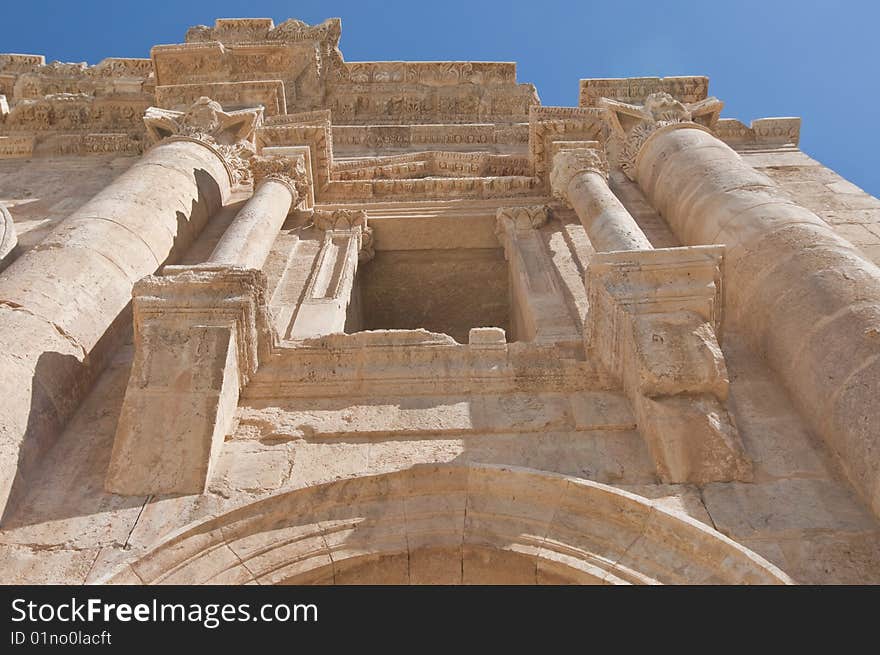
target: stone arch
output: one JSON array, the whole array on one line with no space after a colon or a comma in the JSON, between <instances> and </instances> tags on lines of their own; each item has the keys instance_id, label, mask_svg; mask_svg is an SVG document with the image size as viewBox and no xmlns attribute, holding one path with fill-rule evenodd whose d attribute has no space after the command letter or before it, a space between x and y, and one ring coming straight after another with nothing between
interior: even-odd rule
<instances>
[{"instance_id":1,"label":"stone arch","mask_svg":"<svg viewBox=\"0 0 880 655\"><path fill-rule=\"evenodd\" d=\"M346 479L276 494L178 530L145 555L127 563L104 581L113 583L190 584L365 582L563 583L647 584L656 583L776 584L792 582L787 575L757 555L696 520L637 495L591 481L527 469L482 465L420 465L397 472Z\"/></svg>"}]
</instances>

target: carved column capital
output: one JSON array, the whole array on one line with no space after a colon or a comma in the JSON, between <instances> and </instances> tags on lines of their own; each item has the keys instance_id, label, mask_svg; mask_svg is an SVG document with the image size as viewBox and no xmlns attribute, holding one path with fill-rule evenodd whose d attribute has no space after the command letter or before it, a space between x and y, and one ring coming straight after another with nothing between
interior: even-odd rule
<instances>
[{"instance_id":1,"label":"carved column capital","mask_svg":"<svg viewBox=\"0 0 880 655\"><path fill-rule=\"evenodd\" d=\"M693 128L710 131L719 118L723 103L713 96L694 103L684 103L677 100L667 92L649 94L642 105L634 105L602 97L598 104L608 110L606 117L610 134L606 146L611 163L617 166L632 180L636 180L636 163L643 146L653 134L665 129Z\"/></svg>"},{"instance_id":2,"label":"carved column capital","mask_svg":"<svg viewBox=\"0 0 880 655\"><path fill-rule=\"evenodd\" d=\"M573 178L577 175L588 172L598 174L607 180L608 174L608 163L602 150L595 148L574 148L560 150L554 157L550 178L551 188L554 196L567 201L567 190Z\"/></svg>"},{"instance_id":3,"label":"carved column capital","mask_svg":"<svg viewBox=\"0 0 880 655\"><path fill-rule=\"evenodd\" d=\"M368 224L366 211L362 210L336 209L338 210L314 210L313 215L313 222L315 227L326 232L350 232L357 235L358 243L358 261L363 262L369 261L375 256L373 236L373 230Z\"/></svg>"},{"instance_id":4,"label":"carved column capital","mask_svg":"<svg viewBox=\"0 0 880 655\"><path fill-rule=\"evenodd\" d=\"M256 152L253 140L256 128L262 123L263 113L262 107L225 112L220 104L207 97L200 97L190 108L183 112L150 106L145 112L144 121L149 136L154 143L169 141L190 141L199 143L209 148L223 160L232 184L236 185L249 179L252 174L247 162Z\"/></svg>"},{"instance_id":5,"label":"carved column capital","mask_svg":"<svg viewBox=\"0 0 880 655\"><path fill-rule=\"evenodd\" d=\"M274 181L282 184L288 188L292 197L292 206L296 205L299 200L307 196L309 184L305 162L302 156L291 157L274 155L272 156L256 156L251 158L249 162L255 191L263 183L267 181Z\"/></svg>"},{"instance_id":6,"label":"carved column capital","mask_svg":"<svg viewBox=\"0 0 880 655\"><path fill-rule=\"evenodd\" d=\"M546 224L550 217L550 208L546 205L538 205L499 207L496 213L496 232L502 229L505 224L510 224L517 231L524 231L539 228Z\"/></svg>"}]
</instances>

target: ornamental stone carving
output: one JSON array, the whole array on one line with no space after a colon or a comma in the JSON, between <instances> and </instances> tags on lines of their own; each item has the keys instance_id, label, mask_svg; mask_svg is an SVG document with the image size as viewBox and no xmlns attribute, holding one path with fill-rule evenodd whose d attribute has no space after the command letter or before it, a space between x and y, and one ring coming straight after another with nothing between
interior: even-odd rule
<instances>
[{"instance_id":1,"label":"ornamental stone carving","mask_svg":"<svg viewBox=\"0 0 880 655\"><path fill-rule=\"evenodd\" d=\"M295 203L297 199L305 198L308 194L309 186L305 162L303 157L269 156L255 156L250 159L250 165L254 188L267 181L274 181L285 185L290 191Z\"/></svg>"},{"instance_id":2,"label":"ornamental stone carving","mask_svg":"<svg viewBox=\"0 0 880 655\"><path fill-rule=\"evenodd\" d=\"M200 97L187 111L177 111L153 107L148 108L144 116L144 122L149 136L156 142L182 140L198 142L214 150L225 162L233 185L249 180L252 173L247 161L256 153L253 139L256 128L262 123L263 113L262 107L225 112L219 103L207 97Z\"/></svg>"},{"instance_id":3,"label":"ornamental stone carving","mask_svg":"<svg viewBox=\"0 0 880 655\"><path fill-rule=\"evenodd\" d=\"M551 189L555 197L565 199L568 188L574 176L584 173L595 173L607 180L608 174L608 163L603 152L597 148L562 149L553 157L553 165L550 177Z\"/></svg>"},{"instance_id":4,"label":"ornamental stone carving","mask_svg":"<svg viewBox=\"0 0 880 655\"><path fill-rule=\"evenodd\" d=\"M355 235L358 245L358 261L363 262L370 261L375 256L373 233L373 229L367 225L367 211L359 210L338 209L336 210L315 210L312 217L315 227L326 232L350 232Z\"/></svg>"},{"instance_id":5,"label":"ornamental stone carving","mask_svg":"<svg viewBox=\"0 0 880 655\"><path fill-rule=\"evenodd\" d=\"M608 110L606 117L610 134L606 147L610 159L632 180L636 180L636 160L645 142L657 131L664 128L674 129L682 126L697 127L710 131L718 120L723 104L718 98L711 97L692 103L684 103L665 92L657 92L647 96L642 105L634 105L606 98L600 100L598 104Z\"/></svg>"}]
</instances>

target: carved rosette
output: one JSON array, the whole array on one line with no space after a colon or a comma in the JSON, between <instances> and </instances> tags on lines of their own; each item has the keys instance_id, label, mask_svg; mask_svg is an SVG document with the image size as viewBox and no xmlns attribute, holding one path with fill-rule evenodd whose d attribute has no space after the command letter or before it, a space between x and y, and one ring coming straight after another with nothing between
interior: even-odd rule
<instances>
[{"instance_id":1,"label":"carved rosette","mask_svg":"<svg viewBox=\"0 0 880 655\"><path fill-rule=\"evenodd\" d=\"M372 260L375 254L374 245L373 230L368 224L366 211L362 210L336 209L338 210L314 210L312 219L315 227L326 232L346 232L355 234L358 240L358 261L363 262Z\"/></svg>"},{"instance_id":2,"label":"carved rosette","mask_svg":"<svg viewBox=\"0 0 880 655\"><path fill-rule=\"evenodd\" d=\"M602 150L595 148L575 148L560 150L554 157L550 178L551 188L554 196L567 201L567 191L572 180L575 176L585 173L595 173L607 180L608 174L608 163Z\"/></svg>"},{"instance_id":3,"label":"carved rosette","mask_svg":"<svg viewBox=\"0 0 880 655\"><path fill-rule=\"evenodd\" d=\"M666 92L661 92L648 95L642 105L634 105L604 98L599 101L599 105L609 110L606 117L611 135L606 144L609 159L616 165L632 180L636 181L636 162L643 146L652 135L663 128L689 127L710 131L718 120L723 103L713 96L694 103L682 103Z\"/></svg>"},{"instance_id":4,"label":"carved rosette","mask_svg":"<svg viewBox=\"0 0 880 655\"><path fill-rule=\"evenodd\" d=\"M190 108L183 112L153 107L146 109L144 121L149 136L156 143L185 140L199 143L209 148L223 160L233 186L249 180L252 172L248 160L255 155L254 135L256 128L262 123L263 107L225 112L219 103L206 97L200 97Z\"/></svg>"},{"instance_id":5,"label":"carved rosette","mask_svg":"<svg viewBox=\"0 0 880 655\"><path fill-rule=\"evenodd\" d=\"M268 181L272 181L280 183L287 187L292 197L292 205L296 205L299 200L308 196L308 178L304 158L300 156L293 157L279 156L256 156L251 158L249 162L253 179L254 189Z\"/></svg>"}]
</instances>

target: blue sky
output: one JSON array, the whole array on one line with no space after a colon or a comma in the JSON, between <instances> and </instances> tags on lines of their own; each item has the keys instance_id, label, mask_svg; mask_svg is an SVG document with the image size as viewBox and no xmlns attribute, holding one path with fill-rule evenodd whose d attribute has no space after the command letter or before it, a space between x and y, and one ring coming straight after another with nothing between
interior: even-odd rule
<instances>
[{"instance_id":1,"label":"blue sky","mask_svg":"<svg viewBox=\"0 0 880 655\"><path fill-rule=\"evenodd\" d=\"M710 93L727 103L722 115L748 123L755 118L774 116L802 116L801 149L875 195L880 195L880 3L875 0L799 1L778 0L610 2L541 0L494 2L448 0L368 1L177 0L121 1L30 0L4 3L0 52L42 53L50 60L97 62L107 56L147 57L152 44L181 42L188 25L213 23L215 17L272 17L277 23L291 16L313 24L333 15L343 18L341 46L346 60L516 60L519 81L535 83L544 105L576 105L579 78L703 74L711 77Z\"/></svg>"}]
</instances>

